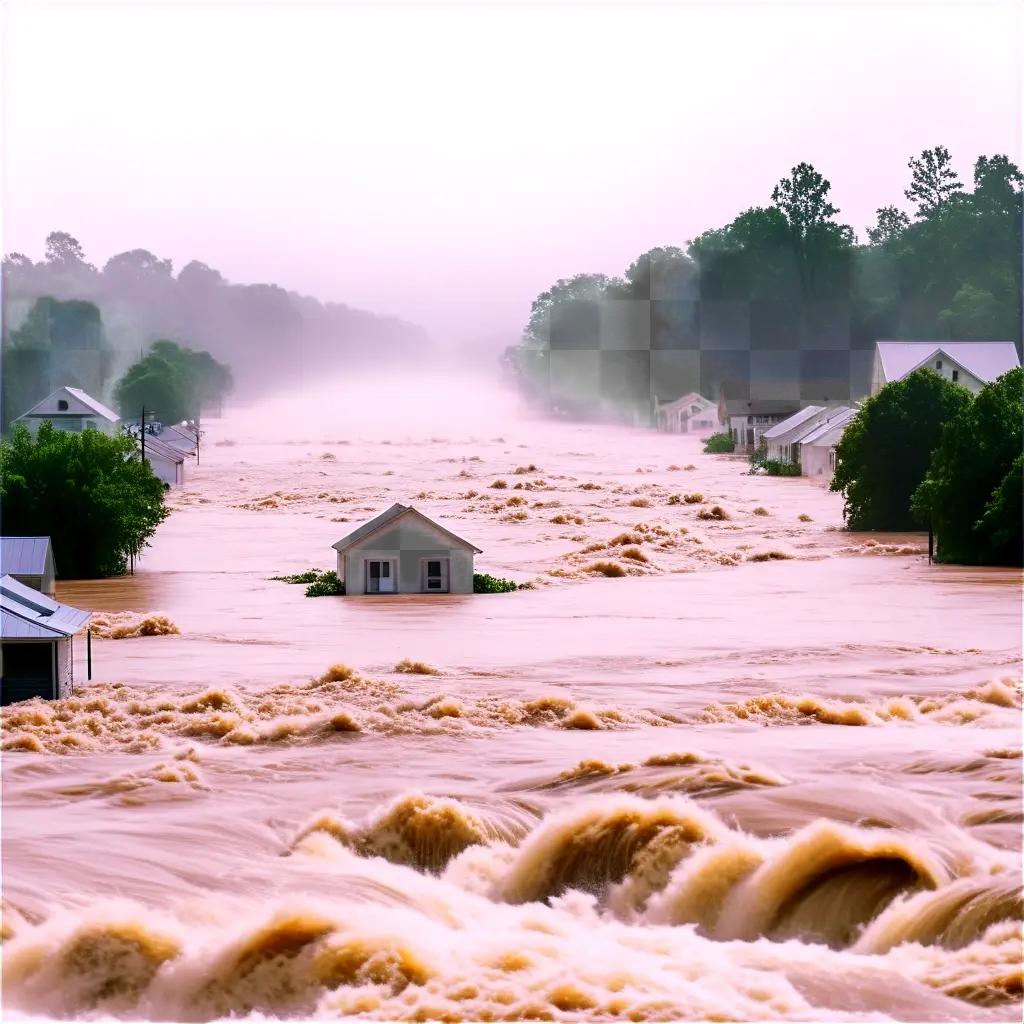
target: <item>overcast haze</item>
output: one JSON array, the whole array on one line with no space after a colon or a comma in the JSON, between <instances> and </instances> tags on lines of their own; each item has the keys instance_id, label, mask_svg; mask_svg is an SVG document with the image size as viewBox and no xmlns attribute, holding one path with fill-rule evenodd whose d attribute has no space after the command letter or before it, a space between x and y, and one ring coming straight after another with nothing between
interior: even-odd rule
<instances>
[{"instance_id":1,"label":"overcast haze","mask_svg":"<svg viewBox=\"0 0 1024 1024\"><path fill-rule=\"evenodd\" d=\"M142 246L181 265L199 258L237 282L266 282L418 321L443 341L517 335L535 294L558 278L584 271L618 273L639 253L655 245L678 244L769 198L773 183L800 159L814 163L833 183L833 200L861 237L877 206L903 202L908 156L938 142L949 146L965 181L977 154L1003 152L1020 162L1020 6L1016 4L658 5L461 5L11 4L5 10L4 249L40 258L47 231L69 230L99 266L113 253Z\"/></svg>"}]
</instances>

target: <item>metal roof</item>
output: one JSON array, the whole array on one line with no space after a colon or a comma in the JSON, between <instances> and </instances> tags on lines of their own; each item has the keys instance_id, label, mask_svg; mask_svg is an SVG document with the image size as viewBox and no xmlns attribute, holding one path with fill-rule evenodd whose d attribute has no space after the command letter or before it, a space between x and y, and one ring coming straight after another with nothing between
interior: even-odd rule
<instances>
[{"instance_id":1,"label":"metal roof","mask_svg":"<svg viewBox=\"0 0 1024 1024\"><path fill-rule=\"evenodd\" d=\"M43 594L20 583L8 574L0 578L0 636L4 639L59 639L73 636L88 620L91 613L57 602Z\"/></svg>"},{"instance_id":2,"label":"metal roof","mask_svg":"<svg viewBox=\"0 0 1024 1024\"><path fill-rule=\"evenodd\" d=\"M429 518L411 506L406 506L396 503L376 517L356 529L332 545L339 552L343 551L391 524L404 515L411 513L446 535L458 544L471 549L477 553L483 553L480 549Z\"/></svg>"},{"instance_id":3,"label":"metal roof","mask_svg":"<svg viewBox=\"0 0 1024 1024\"><path fill-rule=\"evenodd\" d=\"M1010 341L959 342L951 341L877 341L877 352L885 380L891 382L902 378L939 354L943 354L982 381L988 383L1020 365L1018 354L1014 343Z\"/></svg>"},{"instance_id":4,"label":"metal roof","mask_svg":"<svg viewBox=\"0 0 1024 1024\"><path fill-rule=\"evenodd\" d=\"M177 463L184 463L185 455L191 453L184 453L180 449L161 441L158 437L154 437L147 434L145 440L145 447L147 458L151 455L162 457Z\"/></svg>"},{"instance_id":5,"label":"metal roof","mask_svg":"<svg viewBox=\"0 0 1024 1024\"><path fill-rule=\"evenodd\" d=\"M56 390L19 417L18 420L29 418L50 418L68 416L97 415L113 423L118 422L120 418L118 414L91 396L81 389L65 386ZM46 410L48 404L53 403L63 393L68 395L82 405L85 409L59 411L54 409Z\"/></svg>"},{"instance_id":6,"label":"metal roof","mask_svg":"<svg viewBox=\"0 0 1024 1024\"><path fill-rule=\"evenodd\" d=\"M849 422L858 412L857 408L843 407L838 409L823 422L818 424L805 436L799 441L803 445L815 445L830 446L838 441Z\"/></svg>"},{"instance_id":7,"label":"metal roof","mask_svg":"<svg viewBox=\"0 0 1024 1024\"><path fill-rule=\"evenodd\" d=\"M187 427L172 425L164 425L157 437L161 442L190 454L194 453L198 445L198 440L195 433Z\"/></svg>"},{"instance_id":8,"label":"metal roof","mask_svg":"<svg viewBox=\"0 0 1024 1024\"><path fill-rule=\"evenodd\" d=\"M810 405L798 411L791 416L763 432L763 438L770 441L783 439L789 432L803 425L808 421L818 416L825 411L825 407Z\"/></svg>"},{"instance_id":9,"label":"metal roof","mask_svg":"<svg viewBox=\"0 0 1024 1024\"><path fill-rule=\"evenodd\" d=\"M0 537L0 574L42 576L46 570L47 556L50 551L50 538L46 536L27 537L15 536Z\"/></svg>"}]
</instances>

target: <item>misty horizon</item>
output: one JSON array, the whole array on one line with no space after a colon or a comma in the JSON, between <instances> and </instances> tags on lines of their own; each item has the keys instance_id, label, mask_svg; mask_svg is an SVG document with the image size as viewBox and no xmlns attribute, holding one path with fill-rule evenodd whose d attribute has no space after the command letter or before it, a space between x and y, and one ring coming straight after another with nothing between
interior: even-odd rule
<instances>
[{"instance_id":1,"label":"misty horizon","mask_svg":"<svg viewBox=\"0 0 1024 1024\"><path fill-rule=\"evenodd\" d=\"M683 4L627 9L440 5L293 7L11 4L6 15L5 250L38 259L48 231L74 234L93 260L142 246L181 267L199 259L239 285L263 283L422 326L440 345L501 347L518 340L536 294L582 271L618 276L638 255L656 246L681 245L750 207L769 205L772 185L800 161L809 161L831 181L839 219L862 238L878 207L891 203L906 209L907 159L927 146L946 144L964 181L976 156L1001 152L1020 163L1019 10L1008 4L769 6L735 10ZM785 34L785 47L759 44L768 29Z\"/></svg>"}]
</instances>

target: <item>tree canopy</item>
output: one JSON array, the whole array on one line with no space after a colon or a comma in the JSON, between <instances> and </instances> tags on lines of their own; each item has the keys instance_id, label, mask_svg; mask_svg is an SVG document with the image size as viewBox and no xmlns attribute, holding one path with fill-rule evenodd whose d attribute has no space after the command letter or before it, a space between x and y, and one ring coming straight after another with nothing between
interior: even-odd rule
<instances>
[{"instance_id":1,"label":"tree canopy","mask_svg":"<svg viewBox=\"0 0 1024 1024\"><path fill-rule=\"evenodd\" d=\"M913 494L913 510L921 521L932 523L937 541L937 556L940 561L967 564L1021 565L1022 561L1022 453L1024 447L1024 373L1019 367L983 388L971 402L964 404L945 426L926 477Z\"/></svg>"},{"instance_id":2,"label":"tree canopy","mask_svg":"<svg viewBox=\"0 0 1024 1024\"><path fill-rule=\"evenodd\" d=\"M139 416L143 407L151 414L165 423L175 423L188 418L196 420L204 409L220 403L232 386L232 376L229 368L216 360L207 352L197 352L167 340L153 342L148 353L128 369L115 388L115 398L121 415L127 419Z\"/></svg>"},{"instance_id":3,"label":"tree canopy","mask_svg":"<svg viewBox=\"0 0 1024 1024\"><path fill-rule=\"evenodd\" d=\"M911 509L911 497L924 479L945 425L971 404L971 395L966 389L949 381L931 369L923 368L887 385L875 395L867 399L846 428L836 450L836 469L830 489L844 493L846 526L852 530L912 530L921 526Z\"/></svg>"},{"instance_id":4,"label":"tree canopy","mask_svg":"<svg viewBox=\"0 0 1024 1024\"><path fill-rule=\"evenodd\" d=\"M108 436L90 427L80 433L63 431L44 421L34 437L24 426L16 426L9 440L0 440L0 493L6 534L50 535L59 576L73 578L117 575L126 571L129 558L140 553L168 512L164 505L164 485L136 455L136 441L126 435Z\"/></svg>"}]
</instances>

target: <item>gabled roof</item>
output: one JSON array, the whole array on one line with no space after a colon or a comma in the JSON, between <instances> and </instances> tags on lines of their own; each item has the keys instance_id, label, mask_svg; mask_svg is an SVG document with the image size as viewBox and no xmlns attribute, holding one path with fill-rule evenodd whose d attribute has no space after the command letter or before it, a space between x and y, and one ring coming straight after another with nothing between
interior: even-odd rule
<instances>
[{"instance_id":1,"label":"gabled roof","mask_svg":"<svg viewBox=\"0 0 1024 1024\"><path fill-rule=\"evenodd\" d=\"M985 383L989 383L1020 364L1015 344L1010 341L958 342L953 341L877 341L876 346L877 354L885 381L890 382L900 379L939 355L943 355Z\"/></svg>"},{"instance_id":2,"label":"gabled roof","mask_svg":"<svg viewBox=\"0 0 1024 1024\"><path fill-rule=\"evenodd\" d=\"M809 421L817 419L826 409L821 406L809 405L765 431L762 436L766 440L770 441L783 439L788 434Z\"/></svg>"},{"instance_id":3,"label":"gabled roof","mask_svg":"<svg viewBox=\"0 0 1024 1024\"><path fill-rule=\"evenodd\" d=\"M72 416L95 415L114 423L118 422L120 418L118 414L79 388L65 386L56 390L17 419L32 418L47 418L63 416ZM57 402L62 398L68 401L69 409L61 411L56 409ZM72 401L77 403L77 407L71 405Z\"/></svg>"},{"instance_id":4,"label":"gabled roof","mask_svg":"<svg viewBox=\"0 0 1024 1024\"><path fill-rule=\"evenodd\" d=\"M389 508L338 541L332 546L340 552L349 548L408 515L417 517L447 536L458 545L472 550L477 553L482 553L480 549L458 536L412 507L396 503Z\"/></svg>"},{"instance_id":5,"label":"gabled roof","mask_svg":"<svg viewBox=\"0 0 1024 1024\"><path fill-rule=\"evenodd\" d=\"M53 640L73 636L88 620L91 613L58 602L37 591L18 582L9 575L4 575L0 580L0 636L4 639L32 639Z\"/></svg>"},{"instance_id":6,"label":"gabled roof","mask_svg":"<svg viewBox=\"0 0 1024 1024\"><path fill-rule=\"evenodd\" d=\"M0 575L29 576L42 576L46 572L47 558L50 553L50 538L46 536L27 537L17 536L0 537Z\"/></svg>"},{"instance_id":7,"label":"gabled roof","mask_svg":"<svg viewBox=\"0 0 1024 1024\"><path fill-rule=\"evenodd\" d=\"M672 410L679 407L684 407L692 405L698 405L702 411L716 408L716 405L708 399L696 392L691 392L687 394L668 402L663 403L659 405L659 411L663 411Z\"/></svg>"},{"instance_id":8,"label":"gabled roof","mask_svg":"<svg viewBox=\"0 0 1024 1024\"><path fill-rule=\"evenodd\" d=\"M147 435L145 441L145 447L147 458L152 455L165 458L176 463L183 463L186 455L192 453L184 453L178 448L172 446L162 441L157 437Z\"/></svg>"},{"instance_id":9,"label":"gabled roof","mask_svg":"<svg viewBox=\"0 0 1024 1024\"><path fill-rule=\"evenodd\" d=\"M184 426L172 425L164 425L158 436L158 440L173 447L193 453L198 445L198 440L194 431Z\"/></svg>"},{"instance_id":10,"label":"gabled roof","mask_svg":"<svg viewBox=\"0 0 1024 1024\"><path fill-rule=\"evenodd\" d=\"M833 412L827 419L813 427L809 433L799 440L803 446L812 445L829 447L838 442L848 424L858 412L857 408L841 407Z\"/></svg>"}]
</instances>

